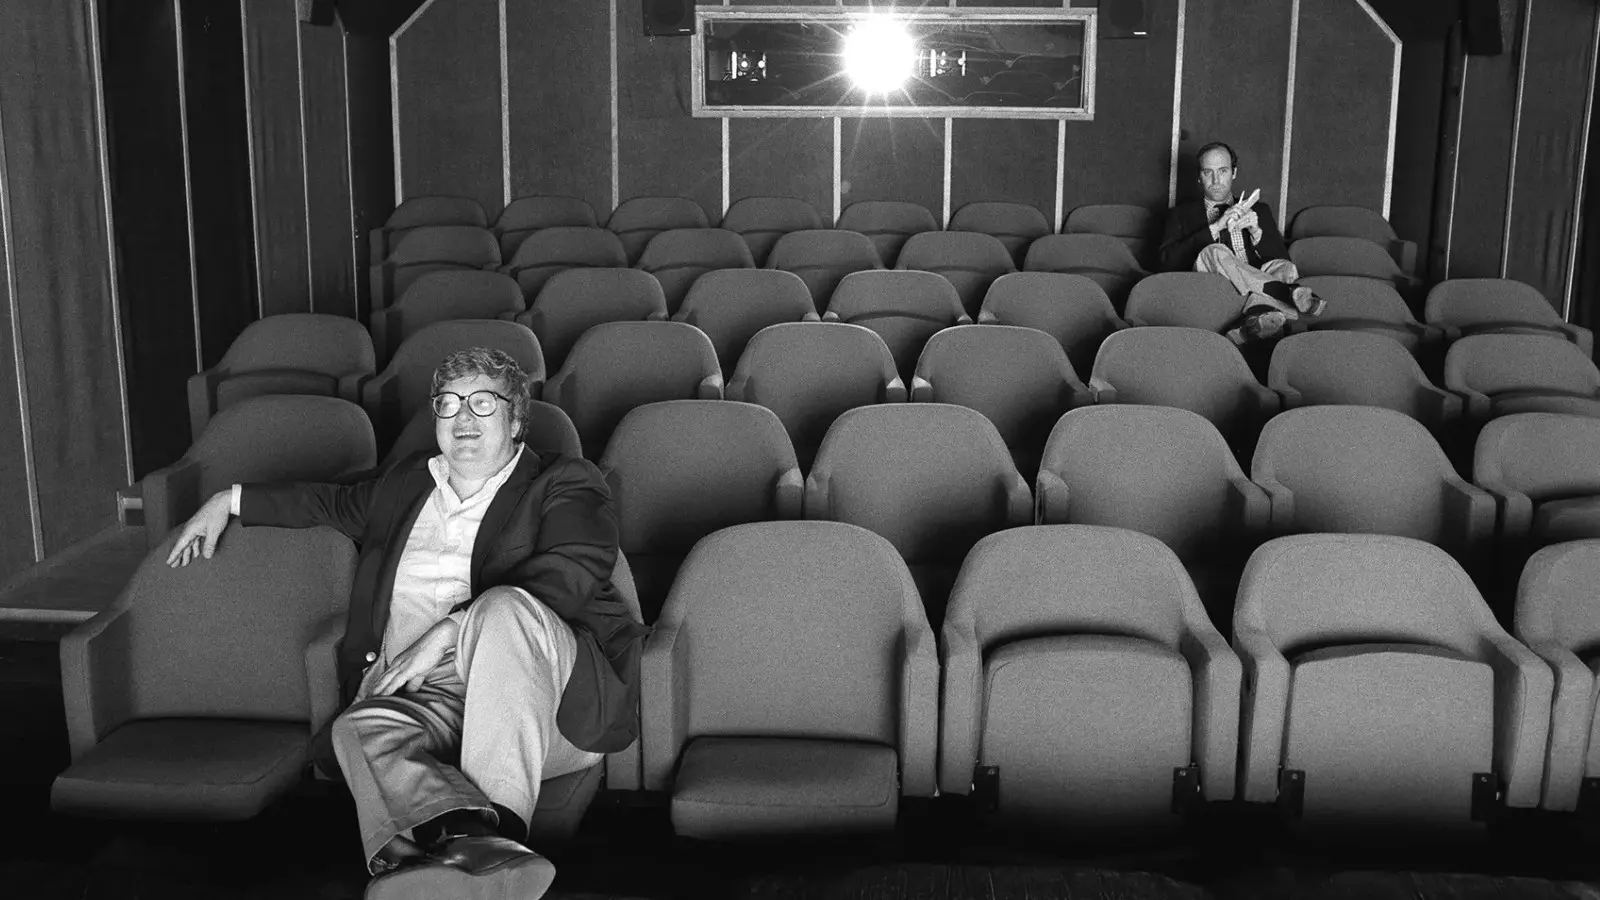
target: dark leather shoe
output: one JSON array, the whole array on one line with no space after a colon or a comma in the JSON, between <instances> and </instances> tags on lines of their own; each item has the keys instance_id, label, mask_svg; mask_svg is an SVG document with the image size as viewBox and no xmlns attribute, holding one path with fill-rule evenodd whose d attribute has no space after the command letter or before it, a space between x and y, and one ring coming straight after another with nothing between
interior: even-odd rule
<instances>
[{"instance_id":1,"label":"dark leather shoe","mask_svg":"<svg viewBox=\"0 0 1600 900\"><path fill-rule=\"evenodd\" d=\"M466 836L447 840L430 855L428 864L407 867L379 876L370 883L365 894L366 900L435 900L439 898L466 900L534 900L544 895L555 878L555 869L549 861L518 843L502 837Z\"/></svg>"}]
</instances>

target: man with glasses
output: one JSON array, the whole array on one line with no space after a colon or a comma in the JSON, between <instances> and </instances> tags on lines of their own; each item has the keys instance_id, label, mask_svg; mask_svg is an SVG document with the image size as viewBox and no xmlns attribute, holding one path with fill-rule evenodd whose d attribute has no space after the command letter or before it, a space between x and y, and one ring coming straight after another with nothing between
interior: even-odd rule
<instances>
[{"instance_id":1,"label":"man with glasses","mask_svg":"<svg viewBox=\"0 0 1600 900\"><path fill-rule=\"evenodd\" d=\"M354 484L243 484L217 494L181 529L167 562L175 566L211 556L232 515L246 526L334 527L358 543L359 553L339 665L342 711L313 743L312 755L327 774L342 773L354 796L368 870L375 876L366 897L540 897L555 875L551 864L524 846L542 780L584 770L636 738L640 641L646 629L634 622L609 581L619 548L609 489L597 468L585 460L527 449L522 441L530 400L528 374L506 353L475 347L449 355L433 373L431 396L439 454L420 454L369 480Z\"/></svg>"}]
</instances>

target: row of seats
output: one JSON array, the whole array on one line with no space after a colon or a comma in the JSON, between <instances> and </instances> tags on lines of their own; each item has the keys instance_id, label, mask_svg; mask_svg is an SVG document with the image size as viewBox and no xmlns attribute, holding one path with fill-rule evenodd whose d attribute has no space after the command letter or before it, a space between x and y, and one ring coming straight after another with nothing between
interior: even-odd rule
<instances>
[{"instance_id":1,"label":"row of seats","mask_svg":"<svg viewBox=\"0 0 1600 900\"><path fill-rule=\"evenodd\" d=\"M836 222L827 223L816 209L804 200L782 197L746 197L733 203L716 226L742 236L756 265L765 265L771 249L784 233L833 227L869 235L883 265L892 265L910 235L940 231L985 233L999 239L1016 264L1021 265L1031 242L1057 230L1037 208L1023 203L987 201L970 202L957 209L944 229L930 210L918 204L898 201L858 201L844 208ZM466 197L424 196L404 200L372 236L372 259L386 259L403 236L418 227L455 225L490 228L498 239L502 259L510 259L527 236L542 229L557 227L599 227L600 221L587 201L562 196L532 196L515 199L502 210L491 225L480 204ZM1288 239L1328 236L1360 238L1383 248L1407 275L1416 273L1416 244L1399 240L1390 224L1379 213L1357 206L1316 206L1302 209L1288 226ZM665 230L709 228L712 224L700 204L686 198L640 197L623 201L606 219L605 228L619 236L628 265L638 262L651 238ZM1059 229L1062 234L1098 234L1118 237L1142 263L1149 263L1148 253L1160 223L1154 211L1131 204L1084 205L1071 211Z\"/></svg>"},{"instance_id":2,"label":"row of seats","mask_svg":"<svg viewBox=\"0 0 1600 900\"><path fill-rule=\"evenodd\" d=\"M983 822L1070 834L1158 834L1207 801L1278 803L1303 827L1400 826L1410 835L1479 829L1496 807L1572 811L1596 765L1593 650L1600 638L1600 540L1561 544L1537 554L1520 583L1513 636L1497 623L1464 570L1445 553L1418 540L1384 535L1309 534L1277 538L1254 551L1245 568L1227 640L1209 620L1179 559L1156 539L1124 529L1086 525L1024 526L981 539L961 561L948 617L937 631L925 616L914 576L889 540L846 522L758 522L715 531L695 544L643 649L640 741L603 763L610 786L667 792L677 833L708 839L849 834L894 828L900 796L973 795ZM211 561L170 569L156 546L116 604L62 640L63 679L73 762L52 790L56 809L90 815L222 819L251 817L300 778L309 739L337 708L332 649L340 634L355 555L348 541L327 530L229 529ZM533 824L535 834L571 833L600 779L601 766L546 783Z\"/></svg>"},{"instance_id":3,"label":"row of seats","mask_svg":"<svg viewBox=\"0 0 1600 900\"><path fill-rule=\"evenodd\" d=\"M671 312L676 312L694 279L707 271L757 267L744 239L734 231L709 228L670 229L655 234L637 260L630 260L618 235L598 227L556 226L531 233L508 259L502 256L490 231L469 226L428 226L411 229L388 258L370 268L372 307L379 310L393 303L417 278L430 272L454 270L497 270L515 280L525 298L533 298L554 273L574 268L633 266L657 276ZM840 279L853 272L890 268L941 272L955 284L970 309L988 284L1000 276L1019 271L1082 273L1099 283L1121 308L1134 284L1150 273L1119 238L1100 234L1052 234L1033 240L1019 265L997 237L973 232L930 231L911 235L894 252L892 267L869 235L840 228L787 232L777 240L766 259L765 268L794 272L805 281L818 311L825 308ZM1299 239L1288 249L1302 276L1341 275L1365 278L1412 293L1414 284L1379 247L1361 239L1329 236Z\"/></svg>"}]
</instances>

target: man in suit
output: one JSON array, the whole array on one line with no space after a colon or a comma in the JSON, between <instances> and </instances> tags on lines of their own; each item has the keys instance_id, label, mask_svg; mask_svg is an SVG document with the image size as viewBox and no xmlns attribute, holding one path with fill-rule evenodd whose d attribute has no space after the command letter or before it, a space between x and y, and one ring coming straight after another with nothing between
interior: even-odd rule
<instances>
[{"instance_id":1,"label":"man in suit","mask_svg":"<svg viewBox=\"0 0 1600 900\"><path fill-rule=\"evenodd\" d=\"M1238 169L1238 157L1229 145L1217 141L1203 146L1197 155L1203 198L1175 206L1169 213L1159 252L1163 270L1208 272L1223 275L1245 297L1241 318L1226 334L1238 344L1276 336L1290 320L1321 314L1324 304L1309 287L1298 284L1300 278L1267 202L1257 200L1259 190L1240 200L1234 194L1234 182Z\"/></svg>"},{"instance_id":2,"label":"man in suit","mask_svg":"<svg viewBox=\"0 0 1600 900\"><path fill-rule=\"evenodd\" d=\"M542 780L586 769L636 738L640 644L645 628L634 622L609 581L618 553L618 533L609 491L598 469L586 460L528 450L521 441L530 398L528 374L506 353L475 347L449 355L433 373L431 396L439 454L420 454L369 480L353 484L245 484L217 494L182 528L167 562L174 566L211 556L232 515L248 526L333 527L360 545L347 623L338 658L343 711L313 743L312 755L329 775L341 772L354 797L368 869L375 876L367 897L541 896L555 875L551 864L523 846Z\"/></svg>"}]
</instances>

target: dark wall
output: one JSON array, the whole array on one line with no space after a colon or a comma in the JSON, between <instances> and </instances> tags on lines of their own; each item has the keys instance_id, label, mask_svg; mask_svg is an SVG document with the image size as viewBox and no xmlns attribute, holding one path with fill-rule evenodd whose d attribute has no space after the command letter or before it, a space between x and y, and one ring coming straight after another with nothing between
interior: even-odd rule
<instances>
[{"instance_id":1,"label":"dark wall","mask_svg":"<svg viewBox=\"0 0 1600 900\"><path fill-rule=\"evenodd\" d=\"M7 511L7 525L0 529L0 582L33 564L115 523L115 491L129 476L108 211L107 160L101 149L100 70L96 43L97 11L91 3L62 4L56 0L20 0L7 5L7 23L0 35L0 163L0 395L0 507Z\"/></svg>"}]
</instances>

